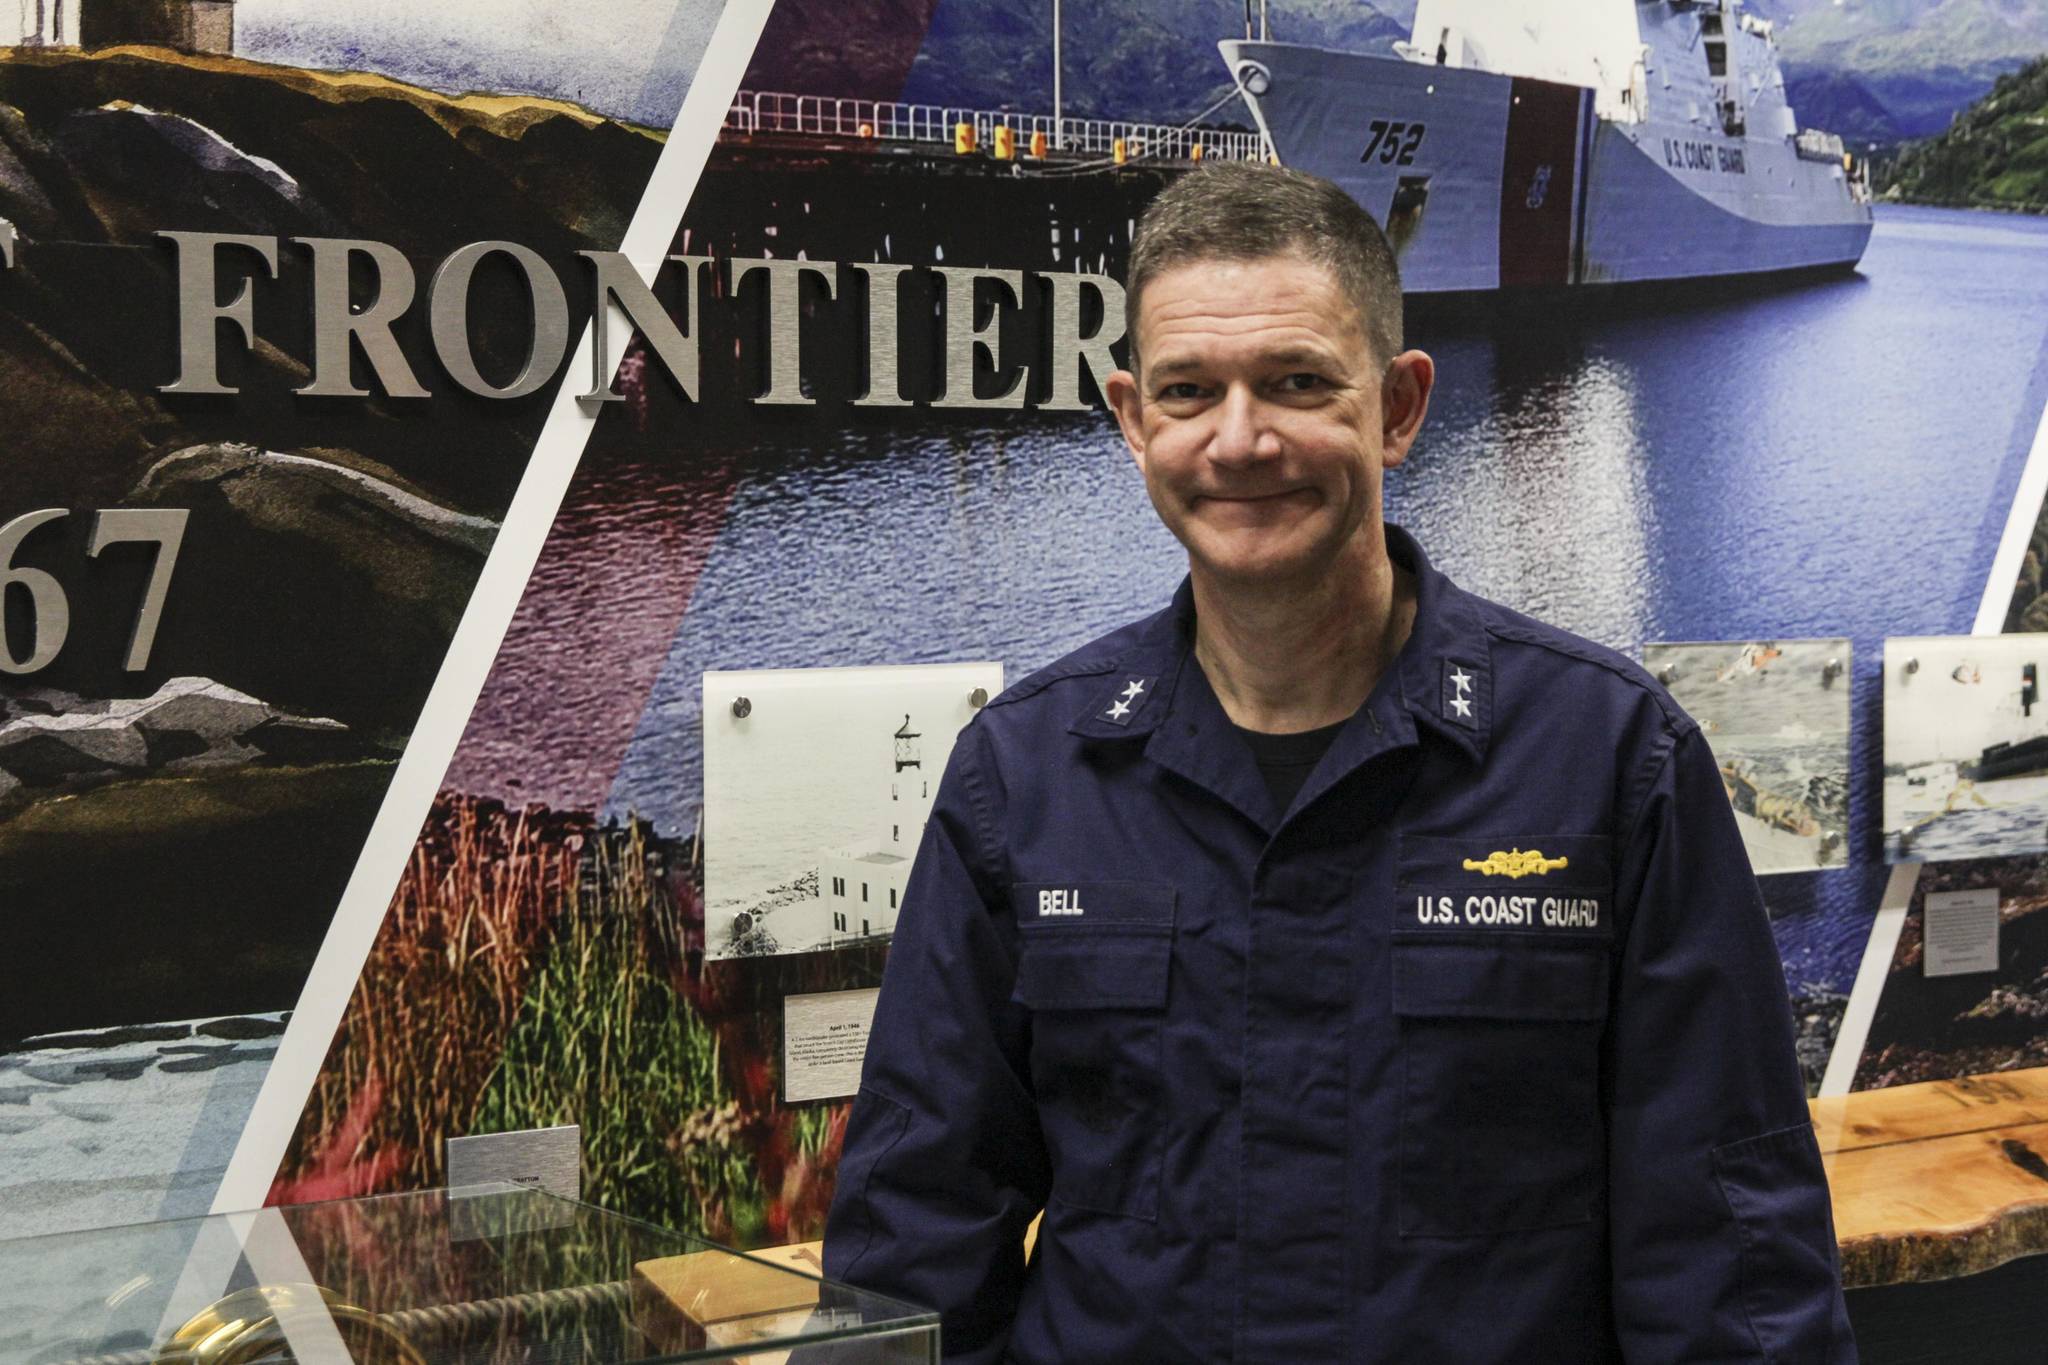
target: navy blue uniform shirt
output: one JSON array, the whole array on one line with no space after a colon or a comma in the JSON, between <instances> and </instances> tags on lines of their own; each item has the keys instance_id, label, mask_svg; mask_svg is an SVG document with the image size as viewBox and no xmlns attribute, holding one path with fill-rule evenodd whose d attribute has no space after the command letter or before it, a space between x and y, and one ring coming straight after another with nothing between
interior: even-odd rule
<instances>
[{"instance_id":1,"label":"navy blue uniform shirt","mask_svg":"<svg viewBox=\"0 0 2048 1365\"><path fill-rule=\"evenodd\" d=\"M1794 1059L1789 1001L1760 898L1713 758L1697 727L1640 667L1615 653L1459 590L1394 526L1388 551L1419 579L1411 638L1283 812L1192 656L1193 596L1184 582L1171 608L1093 642L1002 693L959 735L907 889L844 1147L824 1251L828 1276L941 1310L948 1360L1048 1362L1853 1362L1825 1180ZM1028 1267L1021 1237L1042 1206L1045 1218Z\"/></svg>"}]
</instances>

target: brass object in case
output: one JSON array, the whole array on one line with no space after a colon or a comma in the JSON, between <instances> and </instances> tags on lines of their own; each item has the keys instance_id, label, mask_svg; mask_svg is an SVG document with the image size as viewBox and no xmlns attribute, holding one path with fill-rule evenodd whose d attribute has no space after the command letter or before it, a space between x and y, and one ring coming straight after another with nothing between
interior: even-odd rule
<instances>
[{"instance_id":1,"label":"brass object in case","mask_svg":"<svg viewBox=\"0 0 2048 1365\"><path fill-rule=\"evenodd\" d=\"M334 1292L308 1283L249 1287L223 1297L185 1323L157 1354L158 1365L253 1365L294 1359L286 1330L299 1325L327 1324L337 1333L357 1365L428 1365L424 1356L399 1332L377 1315L342 1301Z\"/></svg>"}]
</instances>

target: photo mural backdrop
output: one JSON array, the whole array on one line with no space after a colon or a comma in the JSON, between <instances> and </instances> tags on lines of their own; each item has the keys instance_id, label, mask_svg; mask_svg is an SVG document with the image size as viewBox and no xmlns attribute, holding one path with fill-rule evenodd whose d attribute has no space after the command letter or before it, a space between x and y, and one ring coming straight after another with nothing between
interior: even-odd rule
<instances>
[{"instance_id":1,"label":"photo mural backdrop","mask_svg":"<svg viewBox=\"0 0 2048 1365\"><path fill-rule=\"evenodd\" d=\"M634 1215L747 1246L819 1236L847 1108L811 1070L791 1088L790 1019L831 1020L880 981L887 938L849 932L817 951L746 953L710 936L703 875L722 832L705 808L705 672L994 663L1010 681L1165 601L1185 568L1100 402L1098 381L1122 355L1119 280L1141 206L1201 158L1266 153L1214 43L1246 37L1240 5L1186 0L1167 23L1133 5L1069 5L1066 147L1032 145L1052 104L1048 5L942 0L545 6L510 24L481 8L243 1L228 50L66 47L61 36L0 50L0 215L12 228L13 267L0 272L0 527L22 527L6 564L62 586L69 627L51 659L0 678L0 1231L26 1232L440 1183L448 1137L578 1123L584 1196ZM1999 559L2009 522L2032 527L2042 490L2024 477L2048 392L2048 229L2021 216L1881 205L1860 267L1842 276L1534 308L1492 294L1411 304L1409 340L1435 356L1441 380L1420 445L1388 485L1388 510L1460 584L1632 654L1648 642L1847 642L1848 799L1824 792L1813 824L1846 823L1839 856L1764 880L1812 1085L1821 1086L1846 1012L1862 1086L1999 1064L2031 1005L1976 1019L1985 977L1944 978L1931 1005L1910 970L1866 973L1884 998L1847 1008L1892 879L1881 834L1882 640L1996 627L2034 557ZM1358 53L1410 36L1398 4L1345 25L1273 5L1276 36ZM52 639L45 591L11 578L5 601L10 670ZM1392 117L1339 131L1350 165L1388 146ZM153 580L167 577L144 667L127 668ZM2037 858L1996 871L2036 904ZM1413 194L1381 204L1434 226ZM217 393L190 362L212 342ZM1397 197L1406 128L1386 165Z\"/></svg>"},{"instance_id":2,"label":"photo mural backdrop","mask_svg":"<svg viewBox=\"0 0 2048 1365\"><path fill-rule=\"evenodd\" d=\"M517 242L588 312L578 252L618 247L723 8L713 0L618 6L522 5L534 22L475 47L470 38L506 17L497 3L296 5L247 0L232 32L104 32L91 48L60 32L1 33L0 62L0 206L9 269L0 270L0 521L6 543L5 650L0 663L0 1233L25 1233L207 1210L550 412L549 393L484 398L458 381L449 358L506 387L530 348L526 284L509 256L479 262L442 346L423 306L444 262L475 241ZM410 303L394 327L397 355L315 342L315 320ZM422 54L411 83L328 56L328 35L352 32L368 46Z\"/></svg>"}]
</instances>

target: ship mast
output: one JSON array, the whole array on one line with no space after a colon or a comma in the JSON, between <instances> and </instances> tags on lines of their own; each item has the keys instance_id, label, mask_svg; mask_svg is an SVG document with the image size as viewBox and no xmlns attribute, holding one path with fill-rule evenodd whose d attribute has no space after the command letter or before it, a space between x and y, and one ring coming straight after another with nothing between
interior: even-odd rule
<instances>
[{"instance_id":1,"label":"ship mast","mask_svg":"<svg viewBox=\"0 0 2048 1365\"><path fill-rule=\"evenodd\" d=\"M1054 126L1054 148L1063 150L1061 22L1061 0L1053 0L1052 9L1053 110Z\"/></svg>"}]
</instances>

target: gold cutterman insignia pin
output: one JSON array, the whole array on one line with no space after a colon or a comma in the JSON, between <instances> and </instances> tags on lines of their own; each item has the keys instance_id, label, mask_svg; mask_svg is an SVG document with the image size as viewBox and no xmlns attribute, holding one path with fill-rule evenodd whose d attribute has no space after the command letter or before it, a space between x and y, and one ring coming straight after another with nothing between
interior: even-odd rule
<instances>
[{"instance_id":1,"label":"gold cutterman insignia pin","mask_svg":"<svg viewBox=\"0 0 2048 1365\"><path fill-rule=\"evenodd\" d=\"M1517 848L1506 852L1494 851L1483 860L1467 858L1462 863L1464 870L1476 871L1488 876L1501 875L1516 879L1529 875L1543 875L1553 870L1565 868L1568 864L1567 857L1547 858L1538 850L1523 851Z\"/></svg>"}]
</instances>

